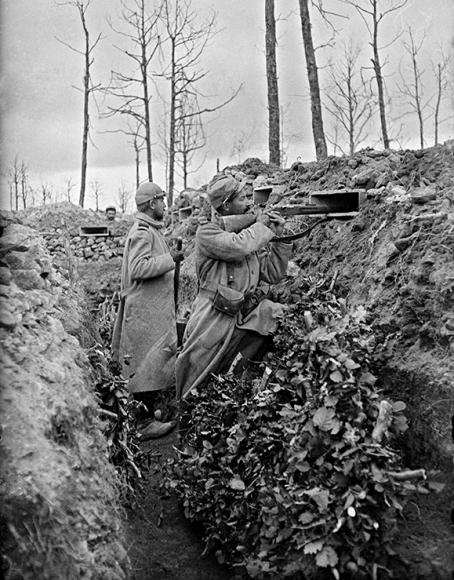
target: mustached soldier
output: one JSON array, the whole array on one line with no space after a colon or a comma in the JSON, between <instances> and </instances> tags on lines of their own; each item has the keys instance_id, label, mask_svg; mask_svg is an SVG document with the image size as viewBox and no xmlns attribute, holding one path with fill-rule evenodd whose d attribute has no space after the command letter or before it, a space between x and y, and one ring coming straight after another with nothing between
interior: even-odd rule
<instances>
[{"instance_id":1,"label":"mustached soldier","mask_svg":"<svg viewBox=\"0 0 454 580\"><path fill-rule=\"evenodd\" d=\"M285 275L292 247L290 243L270 242L274 236L282 231L285 220L277 214L260 215L256 222L238 233L225 232L216 220L200 225L196 234L196 270L199 286L199 290L193 305L185 333L182 349L177 359L176 367L177 397L183 401L193 389L202 385L211 373L228 369L236 355L241 352L245 360L253 358L261 347L265 338L275 330L277 318L282 312L282 306L267 299L261 301L255 308L244 311L245 298L254 294L260 281L272 284L280 281ZM224 175L210 183L207 191L209 200L218 215L223 216L244 214L248 209L248 203L243 184L232 176Z\"/></svg>"}]
</instances>

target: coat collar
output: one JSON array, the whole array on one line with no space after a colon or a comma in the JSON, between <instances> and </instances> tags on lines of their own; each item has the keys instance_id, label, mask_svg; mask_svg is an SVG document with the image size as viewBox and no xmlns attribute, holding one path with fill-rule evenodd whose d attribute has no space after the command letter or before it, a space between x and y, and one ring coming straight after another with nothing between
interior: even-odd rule
<instances>
[{"instance_id":1,"label":"coat collar","mask_svg":"<svg viewBox=\"0 0 454 580\"><path fill-rule=\"evenodd\" d=\"M160 229L164 226L163 222L157 221L150 217L146 214L139 211L136 215L136 220L144 222L150 225L156 229Z\"/></svg>"}]
</instances>

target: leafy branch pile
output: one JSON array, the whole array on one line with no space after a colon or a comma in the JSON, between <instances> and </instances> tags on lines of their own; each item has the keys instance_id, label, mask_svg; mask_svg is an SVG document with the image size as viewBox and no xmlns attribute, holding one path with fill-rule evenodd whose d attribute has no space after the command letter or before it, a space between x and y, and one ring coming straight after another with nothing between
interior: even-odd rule
<instances>
[{"instance_id":1,"label":"leafy branch pile","mask_svg":"<svg viewBox=\"0 0 454 580\"><path fill-rule=\"evenodd\" d=\"M350 578L387 577L386 568L393 554L391 543L397 515L401 509L399 498L407 484L395 480L390 473L399 469L399 454L391 447L392 439L408 427L401 412L406 407L401 401L395 402L391 423L385 434L386 445L372 435L377 424L380 396L375 386L376 379L370 370L376 347L373 333L366 323L363 308L347 314L343 301L337 299L319 283L299 279L300 300L290 306L275 338L275 348L261 368L260 376L247 380L228 375L215 377L208 386L192 397L191 423L187 438L193 453L182 453L169 464L167 486L176 491L183 504L187 519L204 524L206 550L214 551L219 561L244 568L251 578Z\"/></svg>"},{"instance_id":2,"label":"leafy branch pile","mask_svg":"<svg viewBox=\"0 0 454 580\"><path fill-rule=\"evenodd\" d=\"M149 456L140 449L140 442L137 430L137 416L139 408L142 404L132 399L127 388L127 381L122 377L120 366L111 360L108 351L111 339L111 331L115 317L116 302L114 297L105 300L99 307L99 331L102 343L97 343L91 348L87 352L93 371L96 391L100 400L100 415L104 421L103 433L107 440L109 459L114 466L122 484L121 489L125 502L132 501L135 491L142 480L142 472L149 467Z\"/></svg>"}]
</instances>

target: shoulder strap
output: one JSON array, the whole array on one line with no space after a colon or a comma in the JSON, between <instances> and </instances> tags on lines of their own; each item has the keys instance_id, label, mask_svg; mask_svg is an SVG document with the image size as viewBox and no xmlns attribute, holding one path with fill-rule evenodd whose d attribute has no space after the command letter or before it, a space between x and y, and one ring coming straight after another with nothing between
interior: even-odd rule
<instances>
[{"instance_id":1,"label":"shoulder strap","mask_svg":"<svg viewBox=\"0 0 454 580\"><path fill-rule=\"evenodd\" d=\"M139 220L138 221L137 231L147 231L150 229L150 225L143 221Z\"/></svg>"}]
</instances>

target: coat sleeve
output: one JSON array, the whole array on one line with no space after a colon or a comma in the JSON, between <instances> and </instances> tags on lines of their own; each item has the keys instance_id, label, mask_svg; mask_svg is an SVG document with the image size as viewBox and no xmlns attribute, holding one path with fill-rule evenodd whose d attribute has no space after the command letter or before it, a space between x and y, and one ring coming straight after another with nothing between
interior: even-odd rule
<instances>
[{"instance_id":1,"label":"coat sleeve","mask_svg":"<svg viewBox=\"0 0 454 580\"><path fill-rule=\"evenodd\" d=\"M137 281L156 277L174 269L174 262L170 253L156 254L153 234L150 230L146 231L138 230L130 240L129 251L129 273L132 280Z\"/></svg>"},{"instance_id":2,"label":"coat sleeve","mask_svg":"<svg viewBox=\"0 0 454 580\"><path fill-rule=\"evenodd\" d=\"M273 231L260 223L256 223L238 233L226 232L217 225L210 222L199 227L197 231L197 243L200 251L206 256L213 259L227 261L236 261L258 250L267 244L274 235Z\"/></svg>"},{"instance_id":3,"label":"coat sleeve","mask_svg":"<svg viewBox=\"0 0 454 580\"><path fill-rule=\"evenodd\" d=\"M272 284L278 283L285 275L292 249L292 243L276 242L271 244L269 250L262 253L259 258L260 262L260 280Z\"/></svg>"}]
</instances>

